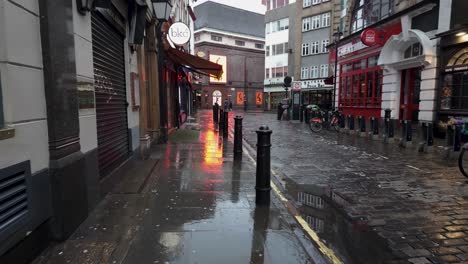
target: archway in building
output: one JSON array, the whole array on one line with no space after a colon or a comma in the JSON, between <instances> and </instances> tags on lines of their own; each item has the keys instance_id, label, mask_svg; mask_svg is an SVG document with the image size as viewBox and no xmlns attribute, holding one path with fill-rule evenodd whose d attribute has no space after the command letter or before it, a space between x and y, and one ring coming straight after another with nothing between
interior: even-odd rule
<instances>
[{"instance_id":1,"label":"archway in building","mask_svg":"<svg viewBox=\"0 0 468 264\"><path fill-rule=\"evenodd\" d=\"M419 30L411 29L404 33L391 37L386 43L382 49L378 62L387 72L395 75L394 86L389 85L383 88L383 92L394 92L395 96L393 99L393 109L396 111L393 116L401 120L410 120L416 122L419 120L421 83L422 79L422 72L425 66L433 64L434 60L434 52L432 42L426 34Z\"/></svg>"},{"instance_id":2,"label":"archway in building","mask_svg":"<svg viewBox=\"0 0 468 264\"><path fill-rule=\"evenodd\" d=\"M222 103L222 95L221 91L217 90L215 90L214 92L213 90L212 97L212 103L214 106L217 102L221 107Z\"/></svg>"}]
</instances>

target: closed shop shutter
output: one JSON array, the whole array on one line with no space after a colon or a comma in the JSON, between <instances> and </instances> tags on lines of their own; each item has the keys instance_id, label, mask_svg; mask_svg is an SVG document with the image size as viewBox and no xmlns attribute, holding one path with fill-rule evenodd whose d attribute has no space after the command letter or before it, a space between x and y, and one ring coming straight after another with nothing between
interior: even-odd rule
<instances>
[{"instance_id":1,"label":"closed shop shutter","mask_svg":"<svg viewBox=\"0 0 468 264\"><path fill-rule=\"evenodd\" d=\"M98 153L99 169L101 177L105 176L122 163L129 155L129 142L127 118L127 111L126 88L125 75L124 42L123 36L103 17L98 12L93 12L92 17L92 36L96 105L98 146Z\"/></svg>"}]
</instances>

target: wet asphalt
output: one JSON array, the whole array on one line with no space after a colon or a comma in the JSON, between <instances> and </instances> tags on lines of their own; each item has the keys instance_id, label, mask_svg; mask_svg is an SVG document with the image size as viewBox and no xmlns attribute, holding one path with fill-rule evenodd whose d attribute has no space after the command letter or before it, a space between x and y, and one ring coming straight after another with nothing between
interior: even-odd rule
<instances>
[{"instance_id":1,"label":"wet asphalt","mask_svg":"<svg viewBox=\"0 0 468 264\"><path fill-rule=\"evenodd\" d=\"M148 160L132 159L113 175L113 179L106 188L110 190L85 221L67 241L54 243L32 263L36 264L57 263L123 263L127 264L180 263L279 263L326 263L325 259L308 239L276 196L272 195L272 201L269 207L255 205L255 164L246 158L239 162L233 160L232 134L226 140L220 136L213 122L210 111L200 113L195 123L185 129L200 129L198 138L154 146Z\"/></svg>"}]
</instances>

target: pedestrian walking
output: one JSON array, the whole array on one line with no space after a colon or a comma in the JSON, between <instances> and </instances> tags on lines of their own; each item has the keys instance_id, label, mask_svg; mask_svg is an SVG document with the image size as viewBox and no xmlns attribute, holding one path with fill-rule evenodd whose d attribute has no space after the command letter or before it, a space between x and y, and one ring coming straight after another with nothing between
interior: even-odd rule
<instances>
[{"instance_id":1,"label":"pedestrian walking","mask_svg":"<svg viewBox=\"0 0 468 264\"><path fill-rule=\"evenodd\" d=\"M232 111L233 105L231 100L229 100L229 111Z\"/></svg>"},{"instance_id":2,"label":"pedestrian walking","mask_svg":"<svg viewBox=\"0 0 468 264\"><path fill-rule=\"evenodd\" d=\"M227 111L228 111L229 104L227 99L225 99L224 102L224 110Z\"/></svg>"}]
</instances>

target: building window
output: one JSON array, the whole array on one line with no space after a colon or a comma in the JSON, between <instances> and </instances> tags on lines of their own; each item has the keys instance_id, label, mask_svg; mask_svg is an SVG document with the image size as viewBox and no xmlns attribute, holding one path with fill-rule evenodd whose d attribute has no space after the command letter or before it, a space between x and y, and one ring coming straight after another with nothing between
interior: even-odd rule
<instances>
[{"instance_id":1,"label":"building window","mask_svg":"<svg viewBox=\"0 0 468 264\"><path fill-rule=\"evenodd\" d=\"M270 70L271 69L267 68L265 70L265 77L266 79L270 78Z\"/></svg>"},{"instance_id":2,"label":"building window","mask_svg":"<svg viewBox=\"0 0 468 264\"><path fill-rule=\"evenodd\" d=\"M306 56L310 54L310 44L308 43L303 43L302 46L302 56Z\"/></svg>"},{"instance_id":3,"label":"building window","mask_svg":"<svg viewBox=\"0 0 468 264\"><path fill-rule=\"evenodd\" d=\"M373 63L378 58L374 55L369 56L369 57L356 60L346 64L341 64L339 87L339 101L340 106L353 107L362 107L379 108L381 105L382 77L383 77L382 71L379 66Z\"/></svg>"},{"instance_id":4,"label":"building window","mask_svg":"<svg viewBox=\"0 0 468 264\"><path fill-rule=\"evenodd\" d=\"M279 31L287 30L289 27L289 19L287 18L283 19L282 19L278 21L279 23Z\"/></svg>"},{"instance_id":5,"label":"building window","mask_svg":"<svg viewBox=\"0 0 468 264\"><path fill-rule=\"evenodd\" d=\"M318 66L311 66L310 73L310 78L318 78Z\"/></svg>"},{"instance_id":6,"label":"building window","mask_svg":"<svg viewBox=\"0 0 468 264\"><path fill-rule=\"evenodd\" d=\"M311 45L311 54L318 54L319 52L319 43L318 41L316 42L312 42Z\"/></svg>"},{"instance_id":7,"label":"building window","mask_svg":"<svg viewBox=\"0 0 468 264\"><path fill-rule=\"evenodd\" d=\"M287 76L288 74L288 67L286 66L283 67L284 76Z\"/></svg>"},{"instance_id":8,"label":"building window","mask_svg":"<svg viewBox=\"0 0 468 264\"><path fill-rule=\"evenodd\" d=\"M326 14L322 14L322 27L329 27L330 25L330 13L324 13Z\"/></svg>"},{"instance_id":9,"label":"building window","mask_svg":"<svg viewBox=\"0 0 468 264\"><path fill-rule=\"evenodd\" d=\"M271 32L271 30L270 23L266 23L265 28L265 30L266 34L270 34Z\"/></svg>"},{"instance_id":10,"label":"building window","mask_svg":"<svg viewBox=\"0 0 468 264\"><path fill-rule=\"evenodd\" d=\"M315 5L320 4L321 0L312 0L312 5Z\"/></svg>"},{"instance_id":11,"label":"building window","mask_svg":"<svg viewBox=\"0 0 468 264\"><path fill-rule=\"evenodd\" d=\"M215 41L220 42L222 41L222 37L220 36L215 35L211 35L211 40Z\"/></svg>"},{"instance_id":12,"label":"building window","mask_svg":"<svg viewBox=\"0 0 468 264\"><path fill-rule=\"evenodd\" d=\"M240 46L245 46L245 41L235 40L235 45Z\"/></svg>"},{"instance_id":13,"label":"building window","mask_svg":"<svg viewBox=\"0 0 468 264\"><path fill-rule=\"evenodd\" d=\"M284 74L285 71L284 70L285 67L275 67L277 68L272 68L272 77L276 77L277 78L286 76Z\"/></svg>"},{"instance_id":14,"label":"building window","mask_svg":"<svg viewBox=\"0 0 468 264\"><path fill-rule=\"evenodd\" d=\"M270 56L270 46L266 46L265 54L266 56Z\"/></svg>"},{"instance_id":15,"label":"building window","mask_svg":"<svg viewBox=\"0 0 468 264\"><path fill-rule=\"evenodd\" d=\"M301 79L304 80L309 78L309 68L307 67L302 67L301 70Z\"/></svg>"},{"instance_id":16,"label":"building window","mask_svg":"<svg viewBox=\"0 0 468 264\"><path fill-rule=\"evenodd\" d=\"M405 50L404 54L404 58L407 59L412 57L416 57L422 55L423 50L422 46L419 42L414 44L413 44Z\"/></svg>"},{"instance_id":17,"label":"building window","mask_svg":"<svg viewBox=\"0 0 468 264\"><path fill-rule=\"evenodd\" d=\"M304 8L307 7L311 6L312 2L312 0L303 0L303 6Z\"/></svg>"},{"instance_id":18,"label":"building window","mask_svg":"<svg viewBox=\"0 0 468 264\"><path fill-rule=\"evenodd\" d=\"M328 77L328 68L329 68L328 64L324 64L320 66L320 77L324 78Z\"/></svg>"},{"instance_id":19,"label":"building window","mask_svg":"<svg viewBox=\"0 0 468 264\"><path fill-rule=\"evenodd\" d=\"M320 28L320 24L321 16L319 15L317 16L312 17L312 24L311 28L313 29L317 29Z\"/></svg>"},{"instance_id":20,"label":"building window","mask_svg":"<svg viewBox=\"0 0 468 264\"><path fill-rule=\"evenodd\" d=\"M468 111L468 70L466 70L468 66L466 59L466 53L468 53L468 47L460 50L453 56L449 59L447 64L445 67L445 73L442 77L441 96L441 110L455 110Z\"/></svg>"},{"instance_id":21,"label":"building window","mask_svg":"<svg viewBox=\"0 0 468 264\"><path fill-rule=\"evenodd\" d=\"M385 18L392 14L393 0L360 0L356 2L355 10L354 8L352 15L351 32L353 33L360 30Z\"/></svg>"},{"instance_id":22,"label":"building window","mask_svg":"<svg viewBox=\"0 0 468 264\"><path fill-rule=\"evenodd\" d=\"M322 40L322 41L321 45L322 43L321 51L322 53L326 53L328 52L328 48L327 47L329 44L329 39L324 39L326 40Z\"/></svg>"},{"instance_id":23,"label":"building window","mask_svg":"<svg viewBox=\"0 0 468 264\"><path fill-rule=\"evenodd\" d=\"M311 28L311 17L306 17L308 18L303 18L302 21L302 29L303 33L305 31L309 31Z\"/></svg>"},{"instance_id":24,"label":"building window","mask_svg":"<svg viewBox=\"0 0 468 264\"><path fill-rule=\"evenodd\" d=\"M255 43L255 48L260 49L264 49L264 44L259 43Z\"/></svg>"}]
</instances>

